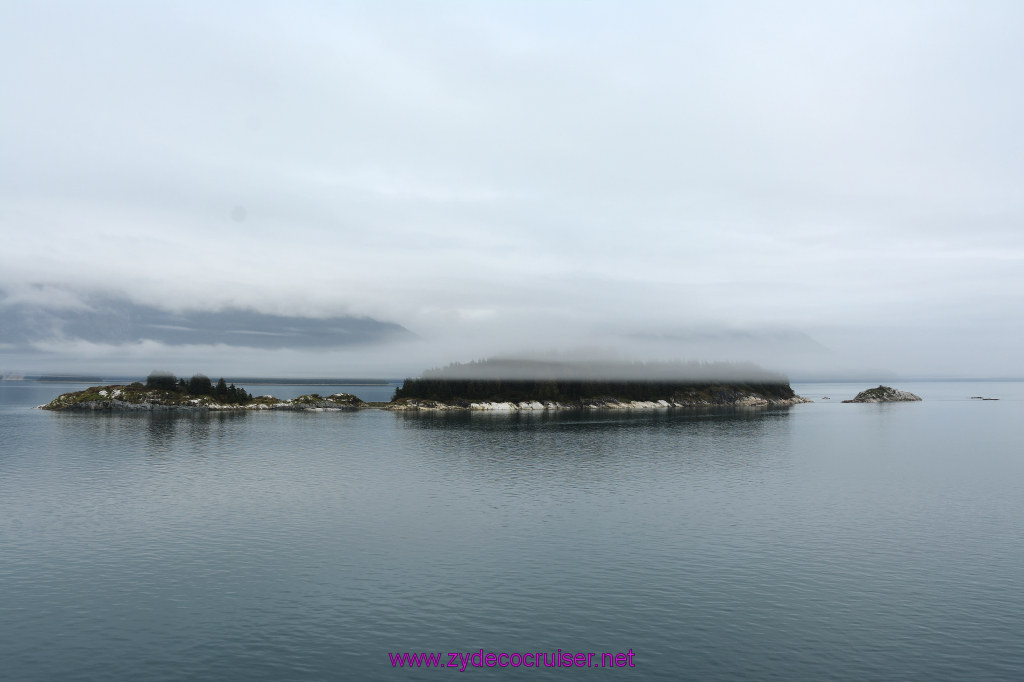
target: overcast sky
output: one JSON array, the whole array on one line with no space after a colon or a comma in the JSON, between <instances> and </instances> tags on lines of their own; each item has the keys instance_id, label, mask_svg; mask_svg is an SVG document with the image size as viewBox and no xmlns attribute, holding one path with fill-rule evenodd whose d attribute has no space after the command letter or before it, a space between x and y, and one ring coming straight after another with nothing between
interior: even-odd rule
<instances>
[{"instance_id":1,"label":"overcast sky","mask_svg":"<svg viewBox=\"0 0 1024 682\"><path fill-rule=\"evenodd\" d=\"M0 316L8 316L8 338L0 338L0 370L145 372L158 367L182 373L399 376L446 363L511 352L595 348L641 359L748 359L781 371L887 370L910 376L1024 376L1024 85L1024 4L1017 2L214 2L43 2L0 3ZM238 335L185 343L158 336L91 339L58 324L32 335L14 331L34 305L59 321L62 309L81 319L100 301L114 301L124 309L185 315L242 309L271 321L306 317L357 320L410 332L320 348L237 346Z\"/></svg>"}]
</instances>

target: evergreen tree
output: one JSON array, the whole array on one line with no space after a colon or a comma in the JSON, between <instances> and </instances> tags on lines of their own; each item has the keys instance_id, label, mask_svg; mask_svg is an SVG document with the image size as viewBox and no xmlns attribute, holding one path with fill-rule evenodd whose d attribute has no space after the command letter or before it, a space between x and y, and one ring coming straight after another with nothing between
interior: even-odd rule
<instances>
[{"instance_id":1,"label":"evergreen tree","mask_svg":"<svg viewBox=\"0 0 1024 682\"><path fill-rule=\"evenodd\" d=\"M209 395L213 393L213 385L209 377L202 374L196 374L189 380L188 387L188 393L192 395Z\"/></svg>"},{"instance_id":2,"label":"evergreen tree","mask_svg":"<svg viewBox=\"0 0 1024 682\"><path fill-rule=\"evenodd\" d=\"M173 391L175 389L176 381L174 374L164 371L154 371L147 377L146 386L147 388Z\"/></svg>"}]
</instances>

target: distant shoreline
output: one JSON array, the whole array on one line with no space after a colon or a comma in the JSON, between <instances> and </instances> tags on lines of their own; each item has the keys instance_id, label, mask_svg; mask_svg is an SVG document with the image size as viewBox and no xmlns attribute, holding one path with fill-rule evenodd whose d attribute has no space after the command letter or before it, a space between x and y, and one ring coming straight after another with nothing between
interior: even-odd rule
<instances>
[{"instance_id":1,"label":"distant shoreline","mask_svg":"<svg viewBox=\"0 0 1024 682\"><path fill-rule=\"evenodd\" d=\"M252 385L311 386L380 386L399 385L403 383L401 379L357 378L356 379L332 378L321 379L283 378L238 378L226 377L225 380L229 383ZM127 385L136 379L127 377L109 377L82 375L33 375L11 374L0 377L0 381L9 382L70 383L84 383L97 384L105 382L109 385Z\"/></svg>"}]
</instances>

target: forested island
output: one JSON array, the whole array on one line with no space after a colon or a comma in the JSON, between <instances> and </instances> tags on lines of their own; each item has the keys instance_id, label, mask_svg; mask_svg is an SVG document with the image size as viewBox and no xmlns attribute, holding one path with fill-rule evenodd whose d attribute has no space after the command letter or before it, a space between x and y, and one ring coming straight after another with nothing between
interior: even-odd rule
<instances>
[{"instance_id":1,"label":"forested island","mask_svg":"<svg viewBox=\"0 0 1024 682\"><path fill-rule=\"evenodd\" d=\"M406 379L391 401L397 407L452 407L490 409L502 404L565 407L673 407L752 405L789 405L808 401L797 396L786 378L751 365L727 363L655 363L531 361L492 359L431 370L416 379Z\"/></svg>"},{"instance_id":2,"label":"forested island","mask_svg":"<svg viewBox=\"0 0 1024 682\"><path fill-rule=\"evenodd\" d=\"M50 410L130 411L135 410L212 410L273 409L298 410L321 409L355 409L364 405L363 401L351 394L339 394L323 397L318 394L303 395L291 400L282 400L269 396L254 397L242 388L227 384L223 378L214 383L206 375L198 374L187 380L164 372L154 372L149 375L145 383L137 382L126 385L95 386L80 391L63 394L40 408Z\"/></svg>"},{"instance_id":3,"label":"forested island","mask_svg":"<svg viewBox=\"0 0 1024 682\"><path fill-rule=\"evenodd\" d=\"M365 402L347 392L326 396L311 394L285 401L269 396L256 397L222 379L215 383L200 373L187 380L165 372L153 372L146 381L125 385L98 386L59 396L40 408L51 410L349 410L367 408L395 410L478 410L501 411L610 408L615 409L740 406L787 406L810 401L796 395L786 378L749 365L726 363L608 363L555 362L491 359L426 371L421 377L405 379L390 402Z\"/></svg>"}]
</instances>

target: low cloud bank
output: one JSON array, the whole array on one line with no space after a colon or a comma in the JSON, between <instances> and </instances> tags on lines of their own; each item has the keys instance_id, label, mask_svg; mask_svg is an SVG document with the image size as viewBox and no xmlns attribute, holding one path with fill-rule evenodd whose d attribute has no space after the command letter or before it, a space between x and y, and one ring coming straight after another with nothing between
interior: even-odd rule
<instances>
[{"instance_id":1,"label":"low cloud bank","mask_svg":"<svg viewBox=\"0 0 1024 682\"><path fill-rule=\"evenodd\" d=\"M252 349L323 349L373 344L411 338L413 334L401 325L372 318L348 315L320 318L262 313L255 310L229 307L218 311L193 310L171 311L113 296L96 294L79 297L70 303L65 300L59 305L46 305L12 297L0 290L0 339L11 348L74 342L111 345L153 342L169 346L200 345L220 345Z\"/></svg>"},{"instance_id":2,"label":"low cloud bank","mask_svg":"<svg viewBox=\"0 0 1024 682\"><path fill-rule=\"evenodd\" d=\"M642 381L751 382L785 383L789 381L784 375L768 371L750 363L700 362L634 362L607 360L549 360L514 358L487 359L463 364L454 364L422 373L424 379L499 380L585 380Z\"/></svg>"}]
</instances>

